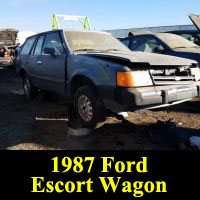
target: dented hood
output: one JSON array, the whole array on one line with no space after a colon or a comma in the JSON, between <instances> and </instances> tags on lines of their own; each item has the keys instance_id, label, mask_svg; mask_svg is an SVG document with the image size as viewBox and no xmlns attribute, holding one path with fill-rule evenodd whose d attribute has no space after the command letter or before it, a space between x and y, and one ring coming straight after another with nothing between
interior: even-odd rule
<instances>
[{"instance_id":1,"label":"dented hood","mask_svg":"<svg viewBox=\"0 0 200 200\"><path fill-rule=\"evenodd\" d=\"M190 14L189 17L198 30L200 31L200 16L198 15Z\"/></svg>"},{"instance_id":2,"label":"dented hood","mask_svg":"<svg viewBox=\"0 0 200 200\"><path fill-rule=\"evenodd\" d=\"M128 52L102 52L94 53L90 52L86 53L86 55L91 56L102 58L113 59L119 60L125 61L133 63L146 63L153 66L188 66L193 64L197 64L197 62L193 60L187 59L171 56L157 54L140 52L132 52L126 51Z\"/></svg>"},{"instance_id":3,"label":"dented hood","mask_svg":"<svg viewBox=\"0 0 200 200\"><path fill-rule=\"evenodd\" d=\"M16 44L17 35L18 31L14 29L0 29L0 47L5 46L11 46Z\"/></svg>"}]
</instances>

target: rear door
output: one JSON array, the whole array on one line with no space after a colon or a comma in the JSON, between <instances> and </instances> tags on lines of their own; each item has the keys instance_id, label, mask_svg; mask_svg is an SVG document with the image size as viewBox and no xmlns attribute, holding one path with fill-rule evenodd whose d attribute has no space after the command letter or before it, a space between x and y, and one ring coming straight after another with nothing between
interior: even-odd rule
<instances>
[{"instance_id":1,"label":"rear door","mask_svg":"<svg viewBox=\"0 0 200 200\"><path fill-rule=\"evenodd\" d=\"M28 73L28 75L32 77L32 71L30 65L31 60L31 56L30 53L37 38L37 36L33 36L35 37L32 37L28 39L27 39L20 52L20 54L17 59L17 65L23 67L21 68L25 68L25 69Z\"/></svg>"},{"instance_id":2,"label":"rear door","mask_svg":"<svg viewBox=\"0 0 200 200\"><path fill-rule=\"evenodd\" d=\"M34 56L35 58L33 66L35 67L34 71L37 84L39 88L50 91L55 92L61 95L65 95L66 93L65 88L66 66L66 59L67 55L63 45L63 43L59 32L52 32L46 34L45 39L42 35L40 39L39 39L34 51ZM52 48L56 51L54 56L45 54L44 51L45 48Z\"/></svg>"},{"instance_id":3,"label":"rear door","mask_svg":"<svg viewBox=\"0 0 200 200\"><path fill-rule=\"evenodd\" d=\"M44 43L45 35L40 35L37 41L32 49L31 54L30 52L31 56L31 57L29 65L31 70L32 80L35 86L37 86L39 88L43 89L43 83L39 76L38 75L40 68L38 64L38 60L40 60L41 59L43 43Z\"/></svg>"}]
</instances>

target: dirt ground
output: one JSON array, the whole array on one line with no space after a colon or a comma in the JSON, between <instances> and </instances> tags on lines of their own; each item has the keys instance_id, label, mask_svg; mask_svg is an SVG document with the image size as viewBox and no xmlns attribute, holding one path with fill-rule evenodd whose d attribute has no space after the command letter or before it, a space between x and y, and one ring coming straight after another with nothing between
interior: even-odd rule
<instances>
[{"instance_id":1,"label":"dirt ground","mask_svg":"<svg viewBox=\"0 0 200 200\"><path fill-rule=\"evenodd\" d=\"M167 150L176 149L176 146L162 145L153 143L151 139L150 135L157 127L157 125L160 120L164 122L171 120L176 123L181 127L196 130L200 129L200 101L199 99L175 106L163 109L162 111L150 111L144 110L133 113L129 113L129 117L125 122L118 120L114 117L109 117L103 127L93 131L92 135L90 138L83 140L72 140L67 137L67 104L63 103L63 101L43 101L39 99L31 100L32 101L26 99L23 94L22 87L22 82L17 76L14 69L6 69L0 68L0 149L23 150L85 150L148 150L152 149L159 150Z\"/></svg>"}]
</instances>

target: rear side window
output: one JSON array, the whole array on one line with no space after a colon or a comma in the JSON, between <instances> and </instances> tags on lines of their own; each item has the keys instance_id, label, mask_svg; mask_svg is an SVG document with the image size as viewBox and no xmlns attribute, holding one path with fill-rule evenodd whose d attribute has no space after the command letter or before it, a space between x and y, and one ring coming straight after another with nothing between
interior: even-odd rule
<instances>
[{"instance_id":1,"label":"rear side window","mask_svg":"<svg viewBox=\"0 0 200 200\"><path fill-rule=\"evenodd\" d=\"M51 48L55 49L55 54L58 55L63 55L65 53L63 45L59 34L57 33L49 33L51 34L47 34L45 40L44 46L43 49L43 53L41 54L45 55L44 52L44 48Z\"/></svg>"},{"instance_id":2,"label":"rear side window","mask_svg":"<svg viewBox=\"0 0 200 200\"><path fill-rule=\"evenodd\" d=\"M36 39L36 37L31 37L33 38L28 39L25 43L20 53L20 55L28 55L29 54L32 47Z\"/></svg>"},{"instance_id":3,"label":"rear side window","mask_svg":"<svg viewBox=\"0 0 200 200\"><path fill-rule=\"evenodd\" d=\"M42 51L43 42L44 40L44 36L40 36L38 40L37 44L35 48L34 55L41 55Z\"/></svg>"}]
</instances>

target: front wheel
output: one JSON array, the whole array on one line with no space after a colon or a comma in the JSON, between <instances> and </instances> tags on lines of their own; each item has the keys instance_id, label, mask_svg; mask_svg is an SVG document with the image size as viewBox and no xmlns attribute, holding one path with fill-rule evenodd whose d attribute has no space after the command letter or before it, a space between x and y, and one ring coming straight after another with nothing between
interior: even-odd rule
<instances>
[{"instance_id":1,"label":"front wheel","mask_svg":"<svg viewBox=\"0 0 200 200\"><path fill-rule=\"evenodd\" d=\"M23 87L25 95L27 99L31 99L37 96L38 92L37 88L35 88L31 82L28 77L24 77L23 82Z\"/></svg>"},{"instance_id":2,"label":"front wheel","mask_svg":"<svg viewBox=\"0 0 200 200\"><path fill-rule=\"evenodd\" d=\"M80 121L81 125L85 128L94 128L99 127L99 124L103 121L105 121L105 109L103 104L99 98L94 88L88 85L86 86L80 87L75 94L74 99L74 105L75 109Z\"/></svg>"}]
</instances>

